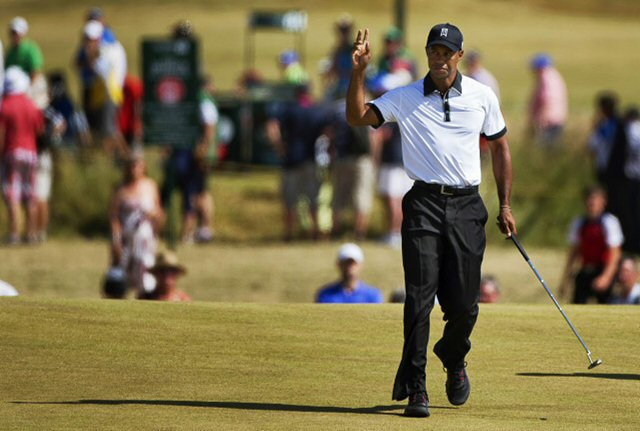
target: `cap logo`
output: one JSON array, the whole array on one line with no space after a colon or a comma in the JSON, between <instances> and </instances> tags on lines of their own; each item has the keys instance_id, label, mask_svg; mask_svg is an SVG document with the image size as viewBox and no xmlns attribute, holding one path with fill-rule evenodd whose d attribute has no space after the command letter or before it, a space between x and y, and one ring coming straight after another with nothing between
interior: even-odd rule
<instances>
[{"instance_id":1,"label":"cap logo","mask_svg":"<svg viewBox=\"0 0 640 431\"><path fill-rule=\"evenodd\" d=\"M445 37L445 39L448 35L448 28L442 28L440 33L440 37Z\"/></svg>"}]
</instances>

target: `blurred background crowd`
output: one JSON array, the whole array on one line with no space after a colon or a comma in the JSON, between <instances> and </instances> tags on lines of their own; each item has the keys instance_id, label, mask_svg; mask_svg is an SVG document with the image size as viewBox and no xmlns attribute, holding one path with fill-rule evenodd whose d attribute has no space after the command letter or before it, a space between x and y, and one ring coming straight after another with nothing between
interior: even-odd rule
<instances>
[{"instance_id":1,"label":"blurred background crowd","mask_svg":"<svg viewBox=\"0 0 640 431\"><path fill-rule=\"evenodd\" d=\"M47 241L49 229L52 190L63 173L54 166L67 154L83 165L99 157L108 160L109 170L120 172L118 184L99 184L96 193L108 193L110 205L102 211L109 230L109 263L102 286L104 297L121 298L130 295L143 299L188 300L189 296L177 288L177 279L188 270L171 250L179 244L209 243L215 239L214 202L224 205L211 191L211 174L242 162L279 166L282 223L278 236L284 241L347 241L338 250L339 281L316 292L317 302L384 302L379 289L364 284L357 275L365 257L357 244L370 240L398 250L401 246L402 198L413 184L403 170L400 134L394 123L376 129L352 127L345 121L345 98L351 71L351 50L358 24L347 12L336 18L326 43L327 56L317 65L317 74L306 70L303 48L282 48L276 59L280 76L266 78L263 71L249 64L238 78L238 88L231 93L218 92L214 83L215 70L199 70L198 104L200 135L190 148L153 148L161 173L154 178L148 174L148 151L143 139L144 79L130 62L109 17L99 7L91 7L82 18L81 37L69 53L80 89L74 99L64 70L49 70L37 40L31 39L29 17L14 16L6 25L7 37L2 40L2 104L0 110L0 145L2 192L6 210L5 246L34 245ZM586 147L593 159L592 186L584 192L585 213L566 228L570 248L561 285L572 302L637 303L640 299L634 257L640 250L640 122L637 106L622 106L615 92L599 91L594 95L593 121ZM525 141L551 157L563 150L569 113L569 93L564 79L549 53L532 53L526 67L532 76L527 86ZM408 49L402 28L390 26L374 42L375 65L369 69L366 86L371 98L421 78L423 52ZM467 49L461 72L490 87L500 97L500 83L485 66L481 50ZM189 19L173 22L165 38L196 40L206 45ZM489 274L483 281L482 302L497 302L500 292L497 279ZM250 127L252 157L243 158L242 128ZM244 102L260 98L260 104L252 105L251 122L242 121ZM372 234L371 217L376 207L382 214L382 227ZM478 136L478 151L487 159L487 145ZM393 292L388 301L402 302L402 289ZM174 190L180 191L180 200L172 201ZM236 174L247 175L246 166Z\"/></svg>"}]
</instances>

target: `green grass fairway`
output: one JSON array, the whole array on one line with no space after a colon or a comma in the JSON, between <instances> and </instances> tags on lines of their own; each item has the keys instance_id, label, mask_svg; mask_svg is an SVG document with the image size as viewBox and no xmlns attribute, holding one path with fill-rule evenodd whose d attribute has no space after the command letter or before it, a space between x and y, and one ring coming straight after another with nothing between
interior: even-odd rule
<instances>
[{"instance_id":1,"label":"green grass fairway","mask_svg":"<svg viewBox=\"0 0 640 431\"><path fill-rule=\"evenodd\" d=\"M0 358L3 368L0 384L0 429L5 430L323 430L637 430L639 422L640 370L637 341L640 308L605 306L569 306L567 312L597 357L602 357L605 364L589 372L584 352L553 304L483 306L473 339L474 347L468 359L472 388L471 400L464 407L449 406L444 391L445 374L431 352L428 373L432 417L427 419L401 418L403 404L390 401L391 387L401 349L401 305L331 306L288 304L191 303L187 304L149 303L135 301L2 299L0 303ZM439 310L432 317L432 338L436 340L443 328Z\"/></svg>"}]
</instances>

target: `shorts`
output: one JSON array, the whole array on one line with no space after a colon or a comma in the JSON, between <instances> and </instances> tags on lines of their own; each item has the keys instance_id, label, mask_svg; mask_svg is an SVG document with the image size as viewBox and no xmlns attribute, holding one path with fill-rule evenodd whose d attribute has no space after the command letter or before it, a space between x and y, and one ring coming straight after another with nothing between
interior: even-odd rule
<instances>
[{"instance_id":1,"label":"shorts","mask_svg":"<svg viewBox=\"0 0 640 431\"><path fill-rule=\"evenodd\" d=\"M368 156L360 156L358 157L350 157L334 162L332 175L333 193L332 207L334 211L341 210L348 206L352 206L356 212L363 213L370 213L373 203L373 190L375 178L375 174L372 159Z\"/></svg>"},{"instance_id":2,"label":"shorts","mask_svg":"<svg viewBox=\"0 0 640 431\"><path fill-rule=\"evenodd\" d=\"M321 183L315 163L311 162L307 162L294 168L284 168L282 173L281 192L281 197L286 208L291 208L295 207L301 195L307 198L311 207L317 207L318 203L318 197Z\"/></svg>"},{"instance_id":3,"label":"shorts","mask_svg":"<svg viewBox=\"0 0 640 431\"><path fill-rule=\"evenodd\" d=\"M181 191L182 197L182 208L185 213L195 211L194 203L197 196L207 190L208 173L199 169L191 149L174 149L165 166L165 178L161 192L161 198L163 206L167 207L171 195L176 187ZM170 174L173 170L174 177L170 179Z\"/></svg>"},{"instance_id":4,"label":"shorts","mask_svg":"<svg viewBox=\"0 0 640 431\"><path fill-rule=\"evenodd\" d=\"M52 186L52 159L49 151L44 151L39 156L36 171L35 189L34 193L37 200L43 202L47 202L50 198Z\"/></svg>"},{"instance_id":5,"label":"shorts","mask_svg":"<svg viewBox=\"0 0 640 431\"><path fill-rule=\"evenodd\" d=\"M378 190L381 195L393 198L401 198L410 190L413 185L414 181L410 179L401 165L391 164L382 164L380 167L378 179Z\"/></svg>"},{"instance_id":6,"label":"shorts","mask_svg":"<svg viewBox=\"0 0 640 431\"><path fill-rule=\"evenodd\" d=\"M11 203L24 202L28 202L34 199L36 174L37 154L22 154L28 157L22 157L12 154L6 155L2 161L2 170L1 179L3 196L6 201Z\"/></svg>"}]
</instances>

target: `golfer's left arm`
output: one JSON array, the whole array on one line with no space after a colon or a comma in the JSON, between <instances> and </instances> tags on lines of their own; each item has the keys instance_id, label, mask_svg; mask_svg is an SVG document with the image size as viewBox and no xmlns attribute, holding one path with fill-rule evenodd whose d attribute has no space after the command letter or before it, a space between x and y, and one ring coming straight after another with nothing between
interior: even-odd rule
<instances>
[{"instance_id":1,"label":"golfer's left arm","mask_svg":"<svg viewBox=\"0 0 640 431\"><path fill-rule=\"evenodd\" d=\"M497 218L499 227L501 232L508 236L512 233L517 234L515 220L511 211L510 200L512 177L512 165L510 152L508 142L505 135L503 137L488 141L492 158L492 164L494 176L496 182L500 207L500 212Z\"/></svg>"}]
</instances>

